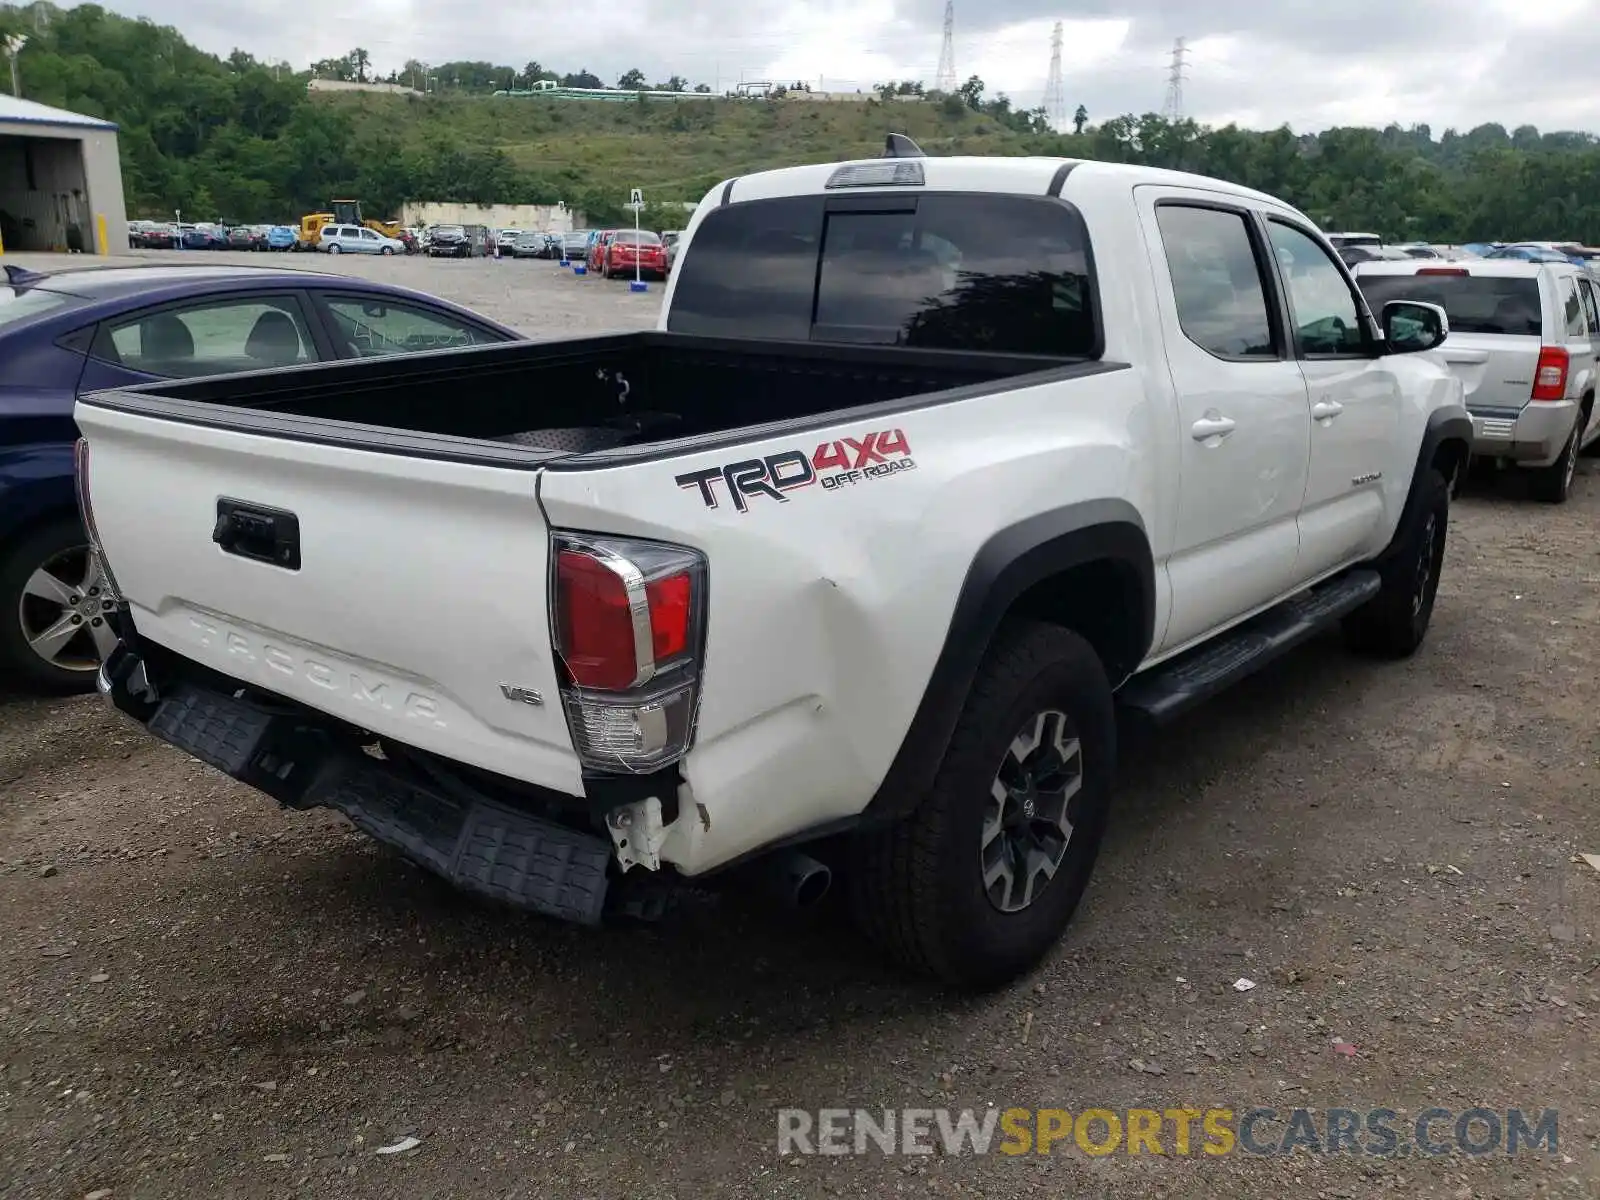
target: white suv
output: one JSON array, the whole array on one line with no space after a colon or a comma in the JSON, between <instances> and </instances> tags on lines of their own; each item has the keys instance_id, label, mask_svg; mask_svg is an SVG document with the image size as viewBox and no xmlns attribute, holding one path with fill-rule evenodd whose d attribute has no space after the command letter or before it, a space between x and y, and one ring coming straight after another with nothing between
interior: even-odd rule
<instances>
[{"instance_id":1,"label":"white suv","mask_svg":"<svg viewBox=\"0 0 1600 1200\"><path fill-rule=\"evenodd\" d=\"M1473 453L1534 470L1531 489L1536 498L1558 504L1568 497L1579 453L1600 431L1595 412L1596 380L1600 359L1600 287L1586 270L1567 263L1537 263L1506 259L1439 264L1366 261L1355 268L1356 279L1374 312L1388 301L1402 299L1439 304L1448 313L1450 334L1437 353L1463 382L1474 429Z\"/></svg>"}]
</instances>

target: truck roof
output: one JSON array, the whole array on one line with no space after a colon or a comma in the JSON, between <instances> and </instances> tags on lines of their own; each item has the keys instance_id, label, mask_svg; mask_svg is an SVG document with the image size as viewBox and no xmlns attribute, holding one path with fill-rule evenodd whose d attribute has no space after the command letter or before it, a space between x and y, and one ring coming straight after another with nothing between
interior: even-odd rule
<instances>
[{"instance_id":1,"label":"truck roof","mask_svg":"<svg viewBox=\"0 0 1600 1200\"><path fill-rule=\"evenodd\" d=\"M1197 174L1138 165L1058 157L932 156L906 160L921 163L926 177L922 190L955 190L1048 195L1056 175L1066 169L1061 194L1070 198L1098 193L1122 193L1139 183L1198 188L1287 207L1281 199L1229 182ZM775 169L723 181L710 193L725 202L824 192L827 179L840 168L851 165L883 164L891 159L870 158Z\"/></svg>"}]
</instances>

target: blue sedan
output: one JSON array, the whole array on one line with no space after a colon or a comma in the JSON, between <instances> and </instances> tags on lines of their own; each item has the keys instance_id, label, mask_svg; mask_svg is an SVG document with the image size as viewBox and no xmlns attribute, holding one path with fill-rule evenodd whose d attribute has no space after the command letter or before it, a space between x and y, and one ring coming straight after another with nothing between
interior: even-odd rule
<instances>
[{"instance_id":1,"label":"blue sedan","mask_svg":"<svg viewBox=\"0 0 1600 1200\"><path fill-rule=\"evenodd\" d=\"M478 314L424 294L340 275L269 268L153 265L95 266L36 272L6 265L0 283L0 671L39 691L92 688L99 658L115 642L103 616L112 606L78 518L74 486L75 400L83 392L162 379L283 368L305 363L517 340L521 335Z\"/></svg>"}]
</instances>

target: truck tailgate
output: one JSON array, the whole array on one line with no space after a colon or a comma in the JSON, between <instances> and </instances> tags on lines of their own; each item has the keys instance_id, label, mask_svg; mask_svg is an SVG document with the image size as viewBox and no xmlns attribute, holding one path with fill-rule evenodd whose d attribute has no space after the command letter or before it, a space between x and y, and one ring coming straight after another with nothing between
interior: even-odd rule
<instances>
[{"instance_id":1,"label":"truck tailgate","mask_svg":"<svg viewBox=\"0 0 1600 1200\"><path fill-rule=\"evenodd\" d=\"M89 445L89 490L97 532L138 634L240 681L260 686L381 735L571 795L583 795L580 772L560 704L548 619L548 533L536 494L537 470L383 453L189 424L80 403L75 417ZM247 538L230 552L212 538L231 503L270 516L273 532L264 543ZM297 527L297 566L241 555Z\"/></svg>"}]
</instances>

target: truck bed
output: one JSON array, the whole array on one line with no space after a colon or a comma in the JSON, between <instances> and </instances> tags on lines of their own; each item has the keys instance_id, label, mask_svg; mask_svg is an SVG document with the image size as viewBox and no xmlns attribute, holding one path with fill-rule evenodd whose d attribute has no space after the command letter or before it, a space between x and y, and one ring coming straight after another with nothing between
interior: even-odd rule
<instances>
[{"instance_id":1,"label":"truck bed","mask_svg":"<svg viewBox=\"0 0 1600 1200\"><path fill-rule=\"evenodd\" d=\"M751 428L922 397L936 403L978 393L1029 373L1101 369L1101 365L1068 358L726 339L653 331L549 342L524 342L158 383L101 392L86 398L88 404L287 438L496 465L540 465L574 456L616 462L651 456L663 442L733 440Z\"/></svg>"}]
</instances>

